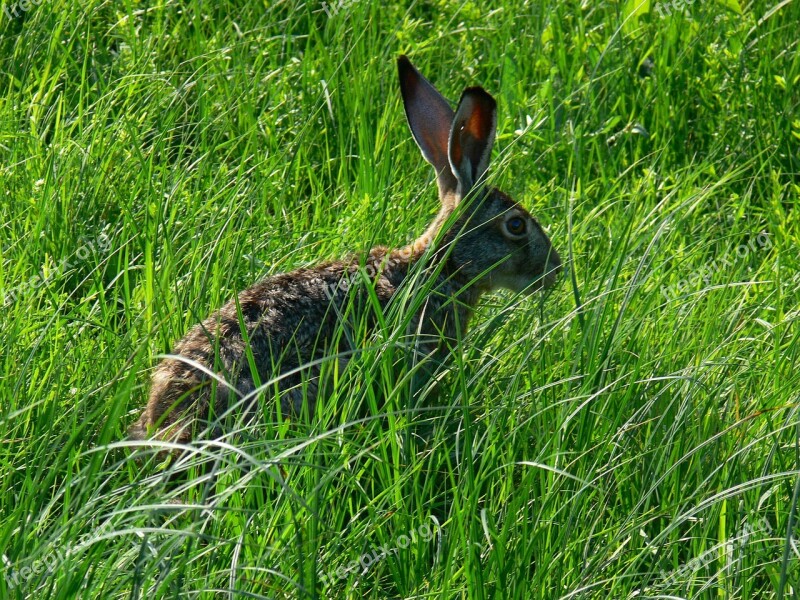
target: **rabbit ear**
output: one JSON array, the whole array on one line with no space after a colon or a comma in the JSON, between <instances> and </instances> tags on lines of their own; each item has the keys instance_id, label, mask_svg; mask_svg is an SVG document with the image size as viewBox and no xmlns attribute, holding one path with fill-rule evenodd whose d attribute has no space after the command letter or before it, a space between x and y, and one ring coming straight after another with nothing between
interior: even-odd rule
<instances>
[{"instance_id":1,"label":"rabbit ear","mask_svg":"<svg viewBox=\"0 0 800 600\"><path fill-rule=\"evenodd\" d=\"M453 122L449 140L448 154L451 168L458 181L458 197L463 198L484 173L488 165L496 131L496 102L492 96L481 87L471 87L464 90Z\"/></svg>"},{"instance_id":2,"label":"rabbit ear","mask_svg":"<svg viewBox=\"0 0 800 600\"><path fill-rule=\"evenodd\" d=\"M456 192L458 182L452 171L448 157L448 142L454 113L448 102L427 79L423 77L406 56L402 55L397 60L401 91L406 115L411 132L424 158L435 168L440 197L443 201L447 196Z\"/></svg>"}]
</instances>

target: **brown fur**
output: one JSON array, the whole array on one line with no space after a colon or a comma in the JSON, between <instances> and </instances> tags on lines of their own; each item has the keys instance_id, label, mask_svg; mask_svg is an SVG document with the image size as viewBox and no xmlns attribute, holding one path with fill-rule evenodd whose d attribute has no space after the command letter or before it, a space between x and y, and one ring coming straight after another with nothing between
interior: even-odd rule
<instances>
[{"instance_id":1,"label":"brown fur","mask_svg":"<svg viewBox=\"0 0 800 600\"><path fill-rule=\"evenodd\" d=\"M412 329L418 335L425 354L440 352L463 334L481 294L501 287L528 292L552 285L561 262L538 223L520 206L499 190L486 188L478 181L486 167L494 135L495 101L480 88L467 88L456 113L403 56L398 63L408 122L425 157L437 169L441 207L436 219L422 236L401 250L391 251L380 246L371 250L363 263L381 307L385 308L412 268L426 254L432 258L428 267L439 271L423 309L413 318ZM348 292L349 282L358 281L362 261L355 257L343 260L264 279L238 295L238 304L233 300L191 330L176 345L173 353L189 361L169 357L160 363L153 374L148 403L139 420L130 428L131 439L157 438L185 442L196 434L198 425L224 413L236 398L250 394L256 388L246 354L247 344L241 328L239 312L261 384L276 379L282 414L314 412L318 391L319 366L307 363L349 349L333 346L334 333L343 325L341 312L349 296L369 316L365 303L365 286L356 285ZM527 232L521 236L510 236L506 223L514 216L524 220ZM216 381L207 371L227 382L230 387ZM461 202L469 192L470 202Z\"/></svg>"}]
</instances>

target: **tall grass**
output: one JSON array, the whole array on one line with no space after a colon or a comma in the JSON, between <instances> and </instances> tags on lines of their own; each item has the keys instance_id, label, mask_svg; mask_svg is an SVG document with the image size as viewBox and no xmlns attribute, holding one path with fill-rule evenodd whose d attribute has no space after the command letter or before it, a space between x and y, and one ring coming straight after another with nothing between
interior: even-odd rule
<instances>
[{"instance_id":1,"label":"tall grass","mask_svg":"<svg viewBox=\"0 0 800 600\"><path fill-rule=\"evenodd\" d=\"M36 5L4 2L0 17L0 341L0 545L2 598L711 598L796 598L800 577L797 531L800 486L799 353L800 62L797 3L694 2L664 12L651 2L502 2L326 3L185 0L154 3L44 0ZM188 328L259 278L382 244L399 246L421 232L436 210L433 177L407 133L393 59L406 53L454 101L466 85L483 84L499 101L498 141L490 176L539 217L570 268L554 294L527 299L499 293L483 300L469 335L435 384L415 389L415 366L399 348L409 310L392 310L378 333L355 326L362 348L343 372L326 363L329 387L314 418L274 422L262 397L263 421L218 443L198 442L180 461L166 462L123 439L145 401L149 370Z\"/></svg>"}]
</instances>

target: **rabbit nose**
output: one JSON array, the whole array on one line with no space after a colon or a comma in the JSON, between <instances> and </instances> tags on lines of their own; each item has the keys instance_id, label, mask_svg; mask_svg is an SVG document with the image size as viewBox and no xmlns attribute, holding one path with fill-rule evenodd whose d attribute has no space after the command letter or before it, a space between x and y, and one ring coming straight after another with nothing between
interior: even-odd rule
<instances>
[{"instance_id":1,"label":"rabbit nose","mask_svg":"<svg viewBox=\"0 0 800 600\"><path fill-rule=\"evenodd\" d=\"M562 262L560 257L558 253L555 249L551 247L550 252L548 256L548 271L552 271L553 275L558 275L562 270Z\"/></svg>"},{"instance_id":2,"label":"rabbit nose","mask_svg":"<svg viewBox=\"0 0 800 600\"><path fill-rule=\"evenodd\" d=\"M562 270L562 262L558 253L555 249L551 247L547 259L543 279L543 287L546 289L555 285L558 276Z\"/></svg>"}]
</instances>

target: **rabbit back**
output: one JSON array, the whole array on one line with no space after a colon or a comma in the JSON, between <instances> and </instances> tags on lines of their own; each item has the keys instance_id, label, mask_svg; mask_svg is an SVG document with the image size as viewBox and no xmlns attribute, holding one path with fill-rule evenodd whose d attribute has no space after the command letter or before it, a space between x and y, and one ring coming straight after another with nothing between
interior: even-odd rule
<instances>
[{"instance_id":1,"label":"rabbit back","mask_svg":"<svg viewBox=\"0 0 800 600\"><path fill-rule=\"evenodd\" d=\"M387 305L407 275L410 260L379 246L369 252L363 268L361 260L334 262L269 277L246 290L202 322L194 326L175 346L172 355L161 361L153 373L148 403L141 417L129 430L130 439L145 439L156 429L158 438L182 442L190 441L197 423L208 420L213 399L213 414L218 416L227 410L232 402L253 392L256 387L246 352L249 347L261 383L278 378L281 414L299 414L305 405L310 415L314 412L318 387L319 365L312 365L301 369L316 359L338 353L343 368L349 348L343 347L349 336L335 335L338 328L349 326L342 313L346 302L353 301L363 306L367 299L362 277L369 278L382 309ZM374 310L356 310L368 318L368 325L374 326ZM331 339L340 339L338 347L331 348ZM209 372L218 376L225 384L210 376Z\"/></svg>"}]
</instances>

